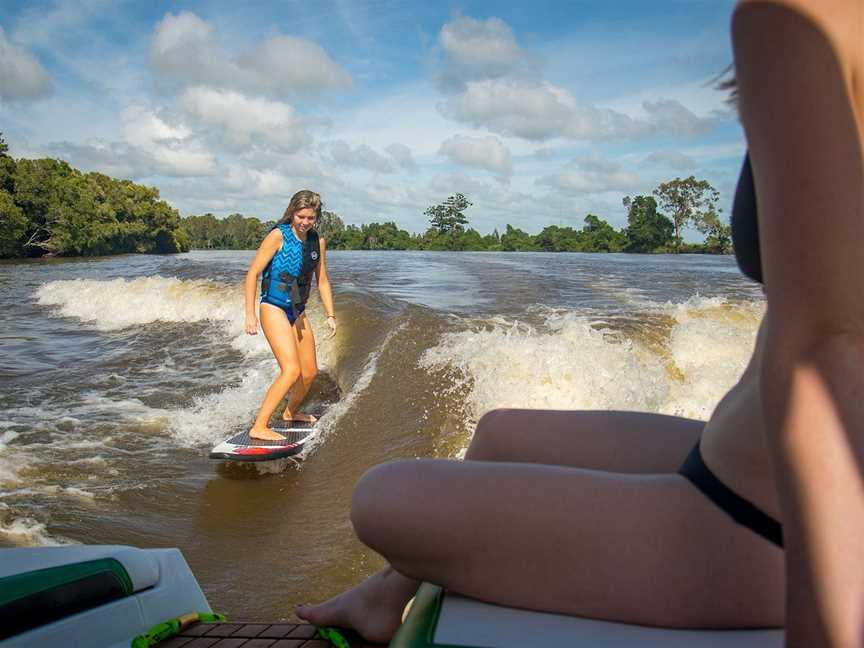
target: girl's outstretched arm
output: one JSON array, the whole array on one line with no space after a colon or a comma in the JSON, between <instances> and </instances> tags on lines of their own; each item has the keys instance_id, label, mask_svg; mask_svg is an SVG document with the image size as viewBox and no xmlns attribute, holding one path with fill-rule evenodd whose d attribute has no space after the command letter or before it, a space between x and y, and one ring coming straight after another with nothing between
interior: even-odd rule
<instances>
[{"instance_id":1,"label":"girl's outstretched arm","mask_svg":"<svg viewBox=\"0 0 864 648\"><path fill-rule=\"evenodd\" d=\"M746 0L737 7L733 21L733 39L741 114L751 154L758 203L762 264L767 296L766 341L761 380L764 418L781 500L787 569L787 646L859 646L864 639L864 351L864 167L861 134L853 96L856 76L863 70L860 30L864 13L860 0Z\"/></svg>"},{"instance_id":2,"label":"girl's outstretched arm","mask_svg":"<svg viewBox=\"0 0 864 648\"><path fill-rule=\"evenodd\" d=\"M248 334L253 335L257 334L258 322L255 306L255 300L258 276L262 273L274 255L280 248L282 244L282 233L277 227L267 235L260 245L246 274L244 284L245 320L245 329Z\"/></svg>"}]
</instances>

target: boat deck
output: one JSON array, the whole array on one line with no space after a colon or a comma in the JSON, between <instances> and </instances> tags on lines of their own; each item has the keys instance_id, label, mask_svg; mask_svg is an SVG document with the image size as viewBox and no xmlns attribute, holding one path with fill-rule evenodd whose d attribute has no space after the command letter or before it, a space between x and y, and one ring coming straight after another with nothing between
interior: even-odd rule
<instances>
[{"instance_id":1,"label":"boat deck","mask_svg":"<svg viewBox=\"0 0 864 648\"><path fill-rule=\"evenodd\" d=\"M221 623L196 623L183 630L180 634L159 643L156 648L329 648L329 642L316 636L316 626L305 624L255 622L244 623L223 622ZM381 644L370 644L354 633L346 631L342 633L352 648L379 648Z\"/></svg>"}]
</instances>

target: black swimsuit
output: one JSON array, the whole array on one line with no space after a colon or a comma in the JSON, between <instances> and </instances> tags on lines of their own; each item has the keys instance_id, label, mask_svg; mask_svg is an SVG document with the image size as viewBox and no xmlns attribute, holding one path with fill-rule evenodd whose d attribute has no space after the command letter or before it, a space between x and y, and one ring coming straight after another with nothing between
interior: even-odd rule
<instances>
[{"instance_id":1,"label":"black swimsuit","mask_svg":"<svg viewBox=\"0 0 864 648\"><path fill-rule=\"evenodd\" d=\"M750 502L732 491L715 476L704 462L698 442L678 471L715 504L739 523L778 546L783 547L782 525ZM758 221L752 171L748 154L745 158L736 190L731 221L733 243L736 259L740 268L745 275L758 282L762 282L761 260L759 248Z\"/></svg>"}]
</instances>

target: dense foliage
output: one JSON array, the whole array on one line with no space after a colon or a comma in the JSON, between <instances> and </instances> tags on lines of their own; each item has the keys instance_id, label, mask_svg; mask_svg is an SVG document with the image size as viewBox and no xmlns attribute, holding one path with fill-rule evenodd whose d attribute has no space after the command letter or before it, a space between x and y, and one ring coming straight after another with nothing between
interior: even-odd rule
<instances>
[{"instance_id":1,"label":"dense foliage","mask_svg":"<svg viewBox=\"0 0 864 648\"><path fill-rule=\"evenodd\" d=\"M253 217L245 217L237 213L232 214L222 219L218 218L211 213L181 218L181 229L193 249L253 249L258 247L262 240L273 226L272 222L262 222Z\"/></svg>"},{"instance_id":2,"label":"dense foliage","mask_svg":"<svg viewBox=\"0 0 864 648\"><path fill-rule=\"evenodd\" d=\"M0 135L0 257L30 257L48 255L70 256L127 253L171 253L189 249L188 242L179 228L180 214L160 197L157 189L136 184L127 180L117 180L98 173L82 173L61 160L49 159L14 159L8 155L8 148Z\"/></svg>"}]
</instances>

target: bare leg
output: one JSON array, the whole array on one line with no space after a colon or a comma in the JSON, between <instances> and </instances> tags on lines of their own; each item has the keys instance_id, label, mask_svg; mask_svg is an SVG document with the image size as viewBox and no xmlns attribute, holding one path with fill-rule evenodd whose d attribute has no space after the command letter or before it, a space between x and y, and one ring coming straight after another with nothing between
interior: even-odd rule
<instances>
[{"instance_id":1,"label":"bare leg","mask_svg":"<svg viewBox=\"0 0 864 648\"><path fill-rule=\"evenodd\" d=\"M470 460L503 461L518 461L576 466L610 471L651 473L675 471L697 440L704 422L659 415L625 412L597 412L526 410L496 410L484 416L479 423L466 457ZM320 605L300 608L297 614L315 623L343 624L356 628L369 639L381 641L388 639L399 625L401 610L415 592L419 582L388 567L347 592Z\"/></svg>"},{"instance_id":2,"label":"bare leg","mask_svg":"<svg viewBox=\"0 0 864 648\"><path fill-rule=\"evenodd\" d=\"M783 624L784 552L744 527L736 524L680 475L622 474L547 465L473 461L412 460L392 462L370 469L356 486L352 507L352 520L360 540L386 557L395 570L409 578L427 580L472 597L504 605L641 624L674 627L763 627Z\"/></svg>"},{"instance_id":3,"label":"bare leg","mask_svg":"<svg viewBox=\"0 0 864 648\"><path fill-rule=\"evenodd\" d=\"M671 473L676 471L699 438L705 423L698 420L650 413L618 411L580 411L513 409L497 409L486 413L479 421L465 459L558 465L621 473Z\"/></svg>"},{"instance_id":4,"label":"bare leg","mask_svg":"<svg viewBox=\"0 0 864 648\"><path fill-rule=\"evenodd\" d=\"M300 372L296 339L286 315L280 308L263 303L259 310L261 326L280 367L281 373L272 384L266 394L256 419L250 432L250 437L259 439L280 440L285 438L268 427L270 417L282 399L299 377Z\"/></svg>"},{"instance_id":5,"label":"bare leg","mask_svg":"<svg viewBox=\"0 0 864 648\"><path fill-rule=\"evenodd\" d=\"M284 420L288 421L292 420L313 422L317 419L313 416L296 411L305 398L318 372L314 334L304 313L296 321L292 328L297 345L300 368L300 380L296 381L289 395L288 403L282 415Z\"/></svg>"}]
</instances>

